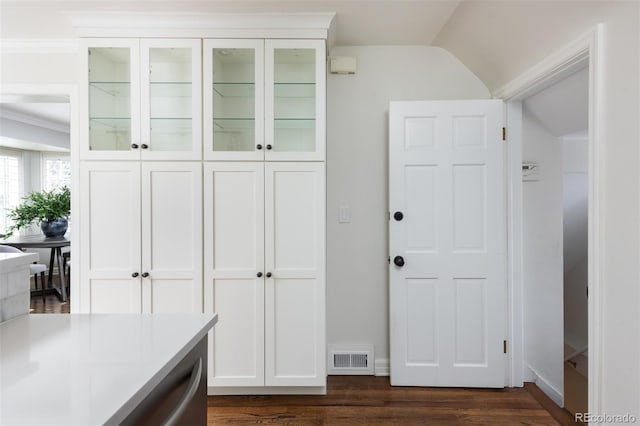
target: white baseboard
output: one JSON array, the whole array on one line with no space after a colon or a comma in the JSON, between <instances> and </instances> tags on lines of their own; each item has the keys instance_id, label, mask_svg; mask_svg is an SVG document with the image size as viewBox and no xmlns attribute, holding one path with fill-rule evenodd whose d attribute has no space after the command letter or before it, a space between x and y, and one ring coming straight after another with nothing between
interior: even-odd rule
<instances>
[{"instance_id":1,"label":"white baseboard","mask_svg":"<svg viewBox=\"0 0 640 426\"><path fill-rule=\"evenodd\" d=\"M381 359L375 359L375 376L390 376L390 360L385 358L385 359L379 358Z\"/></svg>"},{"instance_id":2,"label":"white baseboard","mask_svg":"<svg viewBox=\"0 0 640 426\"><path fill-rule=\"evenodd\" d=\"M525 381L532 381L551 399L560 407L564 407L564 399L563 392L557 389L553 386L543 377L534 369L529 365L525 363Z\"/></svg>"},{"instance_id":3,"label":"white baseboard","mask_svg":"<svg viewBox=\"0 0 640 426\"><path fill-rule=\"evenodd\" d=\"M318 387L235 387L214 387L210 386L206 389L209 396L222 395L326 395L327 391L326 386Z\"/></svg>"}]
</instances>

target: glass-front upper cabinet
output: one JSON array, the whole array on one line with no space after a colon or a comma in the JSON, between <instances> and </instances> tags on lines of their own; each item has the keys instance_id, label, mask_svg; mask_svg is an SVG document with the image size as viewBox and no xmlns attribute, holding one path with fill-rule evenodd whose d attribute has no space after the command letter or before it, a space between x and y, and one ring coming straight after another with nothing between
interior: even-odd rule
<instances>
[{"instance_id":1,"label":"glass-front upper cabinet","mask_svg":"<svg viewBox=\"0 0 640 426\"><path fill-rule=\"evenodd\" d=\"M284 160L324 160L325 148L326 69L324 40L265 40L265 159L277 161Z\"/></svg>"},{"instance_id":2,"label":"glass-front upper cabinet","mask_svg":"<svg viewBox=\"0 0 640 426\"><path fill-rule=\"evenodd\" d=\"M203 64L204 80L203 108L205 120L204 125L204 158L211 160L262 160L264 155L264 40L204 40Z\"/></svg>"},{"instance_id":3,"label":"glass-front upper cabinet","mask_svg":"<svg viewBox=\"0 0 640 426\"><path fill-rule=\"evenodd\" d=\"M204 40L204 86L204 159L213 160L324 161L325 133L325 41L319 40Z\"/></svg>"},{"instance_id":4,"label":"glass-front upper cabinet","mask_svg":"<svg viewBox=\"0 0 640 426\"><path fill-rule=\"evenodd\" d=\"M85 159L109 159L196 160L201 158L201 63L200 40L180 39L84 39L83 44L86 60L85 84L81 85L88 91L80 97L86 104L81 110L86 122L81 125L81 156Z\"/></svg>"}]
</instances>

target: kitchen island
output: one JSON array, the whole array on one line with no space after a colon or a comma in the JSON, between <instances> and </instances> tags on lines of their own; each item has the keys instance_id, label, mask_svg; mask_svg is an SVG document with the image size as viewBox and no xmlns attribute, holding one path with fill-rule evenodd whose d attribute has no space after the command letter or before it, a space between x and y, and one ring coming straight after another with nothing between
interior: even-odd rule
<instances>
[{"instance_id":1,"label":"kitchen island","mask_svg":"<svg viewBox=\"0 0 640 426\"><path fill-rule=\"evenodd\" d=\"M53 425L141 424L162 422L172 415L180 416L177 410L191 401L189 411L196 405L197 418L201 419L203 409L206 422L206 334L218 320L215 314L32 314L20 316L0 324L0 425Z\"/></svg>"}]
</instances>

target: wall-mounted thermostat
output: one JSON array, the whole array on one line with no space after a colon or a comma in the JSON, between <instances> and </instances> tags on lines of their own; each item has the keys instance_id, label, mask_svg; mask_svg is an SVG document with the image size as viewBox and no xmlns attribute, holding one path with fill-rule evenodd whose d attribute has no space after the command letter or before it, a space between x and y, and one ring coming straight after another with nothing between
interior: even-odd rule
<instances>
[{"instance_id":1,"label":"wall-mounted thermostat","mask_svg":"<svg viewBox=\"0 0 640 426\"><path fill-rule=\"evenodd\" d=\"M336 74L355 74L356 70L356 57L331 57L329 67L331 73Z\"/></svg>"}]
</instances>

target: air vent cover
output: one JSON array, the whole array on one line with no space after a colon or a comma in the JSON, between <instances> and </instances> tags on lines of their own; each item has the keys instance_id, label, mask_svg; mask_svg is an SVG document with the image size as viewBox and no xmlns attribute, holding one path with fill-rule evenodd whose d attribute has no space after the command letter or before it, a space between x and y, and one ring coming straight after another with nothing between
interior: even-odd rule
<instances>
[{"instance_id":1,"label":"air vent cover","mask_svg":"<svg viewBox=\"0 0 640 426\"><path fill-rule=\"evenodd\" d=\"M328 374L335 375L374 375L374 369L373 346L347 346L329 345L329 355L328 359L329 363L328 370Z\"/></svg>"}]
</instances>

